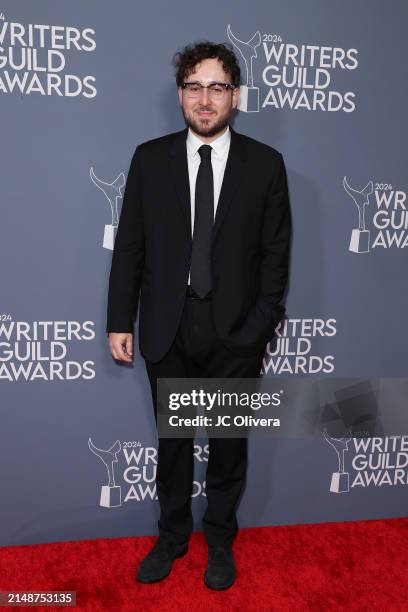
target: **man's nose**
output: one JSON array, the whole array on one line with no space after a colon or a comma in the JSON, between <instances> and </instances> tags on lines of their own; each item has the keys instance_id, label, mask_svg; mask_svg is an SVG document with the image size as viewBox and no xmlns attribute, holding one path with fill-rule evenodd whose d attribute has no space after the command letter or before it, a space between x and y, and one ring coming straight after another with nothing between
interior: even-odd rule
<instances>
[{"instance_id":1,"label":"man's nose","mask_svg":"<svg viewBox=\"0 0 408 612\"><path fill-rule=\"evenodd\" d=\"M201 90L200 100L206 104L210 99L209 90L210 89L202 87Z\"/></svg>"}]
</instances>

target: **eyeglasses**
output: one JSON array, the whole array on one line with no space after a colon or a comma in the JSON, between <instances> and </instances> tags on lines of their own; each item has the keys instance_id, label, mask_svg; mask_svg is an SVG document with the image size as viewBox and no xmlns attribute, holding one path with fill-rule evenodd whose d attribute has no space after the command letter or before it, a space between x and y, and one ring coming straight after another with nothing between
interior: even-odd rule
<instances>
[{"instance_id":1,"label":"eyeglasses","mask_svg":"<svg viewBox=\"0 0 408 612\"><path fill-rule=\"evenodd\" d=\"M224 97L227 90L231 89L232 90L236 88L233 84L227 83L215 82L208 85L203 85L198 82L183 82L182 87L185 91L188 97L192 99L199 98L203 89L208 89L209 95L212 99L220 99Z\"/></svg>"}]
</instances>

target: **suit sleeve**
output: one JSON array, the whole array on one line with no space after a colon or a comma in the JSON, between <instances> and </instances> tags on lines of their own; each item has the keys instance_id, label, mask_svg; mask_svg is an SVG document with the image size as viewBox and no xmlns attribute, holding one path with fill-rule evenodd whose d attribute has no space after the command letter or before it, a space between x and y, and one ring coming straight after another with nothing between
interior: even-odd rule
<instances>
[{"instance_id":1,"label":"suit sleeve","mask_svg":"<svg viewBox=\"0 0 408 612\"><path fill-rule=\"evenodd\" d=\"M268 193L265 209L261 243L260 284L259 296L256 304L257 308L270 320L270 330L272 334L286 310L280 303L283 298L288 278L291 225L291 220L286 169L282 155L279 154L278 167Z\"/></svg>"},{"instance_id":2,"label":"suit sleeve","mask_svg":"<svg viewBox=\"0 0 408 612\"><path fill-rule=\"evenodd\" d=\"M233 335L233 339L238 346L264 346L272 336L285 311L284 306L280 303L284 295L288 276L290 236L291 230L291 221L286 172L283 157L279 154L278 163L267 194L261 235L258 294L248 313L243 325Z\"/></svg>"},{"instance_id":3,"label":"suit sleeve","mask_svg":"<svg viewBox=\"0 0 408 612\"><path fill-rule=\"evenodd\" d=\"M140 155L140 147L137 147L131 162L126 183L119 223L113 251L109 281L106 332L133 332L133 326L137 315L141 278L143 269L145 248L142 203L142 177Z\"/></svg>"}]
</instances>

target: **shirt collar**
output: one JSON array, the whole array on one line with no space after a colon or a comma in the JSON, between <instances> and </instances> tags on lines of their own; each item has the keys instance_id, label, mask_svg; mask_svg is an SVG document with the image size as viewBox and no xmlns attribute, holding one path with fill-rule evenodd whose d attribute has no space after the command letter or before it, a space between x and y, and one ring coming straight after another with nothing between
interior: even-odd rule
<instances>
[{"instance_id":1,"label":"shirt collar","mask_svg":"<svg viewBox=\"0 0 408 612\"><path fill-rule=\"evenodd\" d=\"M212 155L214 155L218 158L220 158L225 154L229 147L231 138L231 134L229 126L228 126L225 132L209 144L213 148ZM196 155L199 157L198 149L205 143L197 136L196 136L189 127L187 137L187 152L189 157L192 158Z\"/></svg>"}]
</instances>

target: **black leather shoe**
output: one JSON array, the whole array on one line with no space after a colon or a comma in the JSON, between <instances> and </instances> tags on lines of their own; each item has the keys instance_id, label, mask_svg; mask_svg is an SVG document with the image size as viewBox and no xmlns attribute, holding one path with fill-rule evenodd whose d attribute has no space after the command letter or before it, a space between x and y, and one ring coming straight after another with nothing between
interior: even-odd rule
<instances>
[{"instance_id":1,"label":"black leather shoe","mask_svg":"<svg viewBox=\"0 0 408 612\"><path fill-rule=\"evenodd\" d=\"M176 544L159 538L155 545L140 563L136 575L136 580L145 583L151 583L160 581L170 574L173 561L177 558L184 556L188 550L188 543L180 544Z\"/></svg>"},{"instance_id":2,"label":"black leather shoe","mask_svg":"<svg viewBox=\"0 0 408 612\"><path fill-rule=\"evenodd\" d=\"M208 553L208 561L204 579L206 586L215 590L223 590L229 588L234 583L236 576L235 563L231 547L217 546L209 546Z\"/></svg>"}]
</instances>

